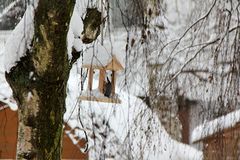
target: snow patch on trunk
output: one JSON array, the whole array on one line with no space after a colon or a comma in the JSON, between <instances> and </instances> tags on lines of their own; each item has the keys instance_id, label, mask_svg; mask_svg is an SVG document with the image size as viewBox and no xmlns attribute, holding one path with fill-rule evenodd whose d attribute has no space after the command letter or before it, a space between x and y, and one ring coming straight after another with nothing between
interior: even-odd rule
<instances>
[{"instance_id":1,"label":"snow patch on trunk","mask_svg":"<svg viewBox=\"0 0 240 160\"><path fill-rule=\"evenodd\" d=\"M4 60L5 70L6 72L10 72L10 69L16 65L19 60L20 62L20 58L26 55L26 50L29 49L31 44L34 33L34 10L35 6L31 5L29 5L22 19L13 31L7 41L5 46L4 55Z\"/></svg>"}]
</instances>

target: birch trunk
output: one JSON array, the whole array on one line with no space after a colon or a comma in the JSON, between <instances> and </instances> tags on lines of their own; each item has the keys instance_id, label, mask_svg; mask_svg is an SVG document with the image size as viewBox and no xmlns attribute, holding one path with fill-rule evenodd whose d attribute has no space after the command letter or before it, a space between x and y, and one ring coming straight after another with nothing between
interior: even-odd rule
<instances>
[{"instance_id":1,"label":"birch trunk","mask_svg":"<svg viewBox=\"0 0 240 160\"><path fill-rule=\"evenodd\" d=\"M66 84L68 79L70 67L67 55L66 39L69 23L74 5L73 0L39 0L38 8L36 8L34 26L35 24L35 34L32 43L32 49L27 51L27 55L20 60L16 66L11 69L10 73L6 73L6 77L13 91L14 98L17 100L19 108L18 112L19 118L17 152L16 159L29 159L56 160L61 159L62 133L63 115L65 111Z\"/></svg>"}]
</instances>

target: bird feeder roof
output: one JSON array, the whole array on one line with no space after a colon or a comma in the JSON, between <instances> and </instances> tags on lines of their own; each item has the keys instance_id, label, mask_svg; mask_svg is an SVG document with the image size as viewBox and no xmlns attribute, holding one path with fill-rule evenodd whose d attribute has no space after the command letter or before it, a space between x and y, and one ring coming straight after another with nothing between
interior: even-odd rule
<instances>
[{"instance_id":1,"label":"bird feeder roof","mask_svg":"<svg viewBox=\"0 0 240 160\"><path fill-rule=\"evenodd\" d=\"M121 57L119 54L121 53L117 53L111 45L111 47L106 45L96 44L95 45L91 47L84 50L83 55L83 63L82 67L85 68L90 68L92 67L94 69L101 69L117 71L123 70L123 62Z\"/></svg>"}]
</instances>

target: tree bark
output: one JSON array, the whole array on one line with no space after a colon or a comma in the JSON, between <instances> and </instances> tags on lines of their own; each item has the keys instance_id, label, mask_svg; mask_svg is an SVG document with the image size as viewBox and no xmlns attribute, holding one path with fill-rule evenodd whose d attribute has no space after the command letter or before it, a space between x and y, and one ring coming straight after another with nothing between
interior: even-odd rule
<instances>
[{"instance_id":1,"label":"tree bark","mask_svg":"<svg viewBox=\"0 0 240 160\"><path fill-rule=\"evenodd\" d=\"M32 43L32 49L27 51L27 55L18 62L16 66L12 68L10 72L6 74L6 78L12 89L14 98L16 99L19 107L18 112L19 119L17 151L16 159L29 159L56 160L61 159L63 115L65 110L66 85L69 75L69 71L71 67L67 56L66 38L70 19L74 4L73 0L39 0L39 3L35 13L35 22L34 20L35 34Z\"/></svg>"}]
</instances>

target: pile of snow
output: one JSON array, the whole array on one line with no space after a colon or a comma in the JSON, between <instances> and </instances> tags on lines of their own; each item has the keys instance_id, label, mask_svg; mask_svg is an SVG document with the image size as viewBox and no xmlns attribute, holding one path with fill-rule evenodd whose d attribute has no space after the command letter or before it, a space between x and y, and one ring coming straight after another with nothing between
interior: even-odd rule
<instances>
[{"instance_id":1,"label":"pile of snow","mask_svg":"<svg viewBox=\"0 0 240 160\"><path fill-rule=\"evenodd\" d=\"M12 97L12 91L10 87L5 78L5 74L4 63L4 55L3 50L4 52L5 39L9 36L10 32L11 31L1 31L0 34L1 39L0 44L0 76L0 101L5 103L13 110L17 110L17 106L15 101Z\"/></svg>"},{"instance_id":2,"label":"pile of snow","mask_svg":"<svg viewBox=\"0 0 240 160\"><path fill-rule=\"evenodd\" d=\"M226 129L233 127L238 123L240 122L240 110L239 110L232 112L224 116L218 118L211 121L206 122L199 126L194 129L191 136L191 142L195 142L203 139L213 135Z\"/></svg>"}]
</instances>

